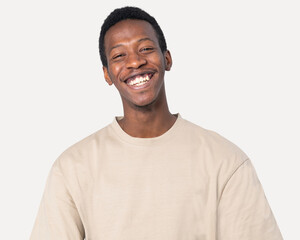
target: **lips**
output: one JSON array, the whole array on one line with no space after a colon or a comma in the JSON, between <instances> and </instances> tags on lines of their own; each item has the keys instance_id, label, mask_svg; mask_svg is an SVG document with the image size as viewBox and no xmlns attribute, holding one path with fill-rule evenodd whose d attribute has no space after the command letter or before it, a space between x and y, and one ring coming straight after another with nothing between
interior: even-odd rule
<instances>
[{"instance_id":1,"label":"lips","mask_svg":"<svg viewBox=\"0 0 300 240\"><path fill-rule=\"evenodd\" d=\"M150 80L154 74L154 72L142 72L144 73L133 74L129 76L129 77L124 80L125 83L128 84L131 82L136 82L136 83L141 81Z\"/></svg>"},{"instance_id":2,"label":"lips","mask_svg":"<svg viewBox=\"0 0 300 240\"><path fill-rule=\"evenodd\" d=\"M151 79L153 77L154 73L153 72L149 72L147 73L143 73L134 75L128 78L124 81L128 87L132 88L133 89L137 89L144 88L148 87L151 83L152 82Z\"/></svg>"}]
</instances>

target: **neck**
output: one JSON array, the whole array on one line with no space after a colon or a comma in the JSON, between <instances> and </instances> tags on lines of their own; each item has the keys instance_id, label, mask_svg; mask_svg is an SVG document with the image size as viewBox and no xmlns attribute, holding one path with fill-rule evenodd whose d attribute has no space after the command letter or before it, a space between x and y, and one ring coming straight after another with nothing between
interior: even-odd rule
<instances>
[{"instance_id":1,"label":"neck","mask_svg":"<svg viewBox=\"0 0 300 240\"><path fill-rule=\"evenodd\" d=\"M145 138L151 138L156 137L161 135L170 129L176 121L177 117L169 112L168 106L164 90L161 96L157 100L150 104L146 106L135 106L129 107L123 102L124 117L120 120L118 122L121 128L128 134L134 137Z\"/></svg>"}]
</instances>

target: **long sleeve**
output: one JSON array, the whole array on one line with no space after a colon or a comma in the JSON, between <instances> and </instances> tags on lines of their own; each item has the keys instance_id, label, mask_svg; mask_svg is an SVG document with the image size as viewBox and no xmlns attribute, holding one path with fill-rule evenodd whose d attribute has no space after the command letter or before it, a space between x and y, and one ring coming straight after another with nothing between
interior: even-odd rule
<instances>
[{"instance_id":1,"label":"long sleeve","mask_svg":"<svg viewBox=\"0 0 300 240\"><path fill-rule=\"evenodd\" d=\"M63 175L57 162L55 162L52 167L47 180L46 185L39 209L31 235L30 240L84 240L84 228L77 210L71 195L66 186Z\"/></svg>"},{"instance_id":2,"label":"long sleeve","mask_svg":"<svg viewBox=\"0 0 300 240\"><path fill-rule=\"evenodd\" d=\"M218 207L218 222L217 226L218 230L218 240L281 240L283 239L272 212L266 198L261 184L258 178L255 170L250 160L248 159L234 172L224 187Z\"/></svg>"}]
</instances>

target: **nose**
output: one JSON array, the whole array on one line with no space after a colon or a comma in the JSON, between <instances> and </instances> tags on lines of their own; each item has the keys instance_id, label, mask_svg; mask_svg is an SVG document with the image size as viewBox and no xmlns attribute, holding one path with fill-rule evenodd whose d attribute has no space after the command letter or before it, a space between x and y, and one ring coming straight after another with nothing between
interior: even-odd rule
<instances>
[{"instance_id":1,"label":"nose","mask_svg":"<svg viewBox=\"0 0 300 240\"><path fill-rule=\"evenodd\" d=\"M133 68L137 69L146 64L147 63L146 59L141 56L137 53L132 53L128 54L127 58L126 67L129 68Z\"/></svg>"}]
</instances>

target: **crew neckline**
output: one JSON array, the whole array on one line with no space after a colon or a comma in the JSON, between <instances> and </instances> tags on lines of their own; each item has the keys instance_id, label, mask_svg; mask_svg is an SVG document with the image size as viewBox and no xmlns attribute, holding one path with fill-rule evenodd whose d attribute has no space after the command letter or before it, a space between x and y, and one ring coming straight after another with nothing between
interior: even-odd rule
<instances>
[{"instance_id":1,"label":"crew neckline","mask_svg":"<svg viewBox=\"0 0 300 240\"><path fill-rule=\"evenodd\" d=\"M130 135L123 130L119 124L117 120L121 120L124 116L115 116L112 121L111 126L113 130L118 136L119 138L128 143L144 146L151 145L164 142L171 138L175 133L176 131L183 121L183 119L180 113L172 114L177 117L177 118L173 125L166 132L159 136L150 138L146 138L134 137Z\"/></svg>"}]
</instances>

